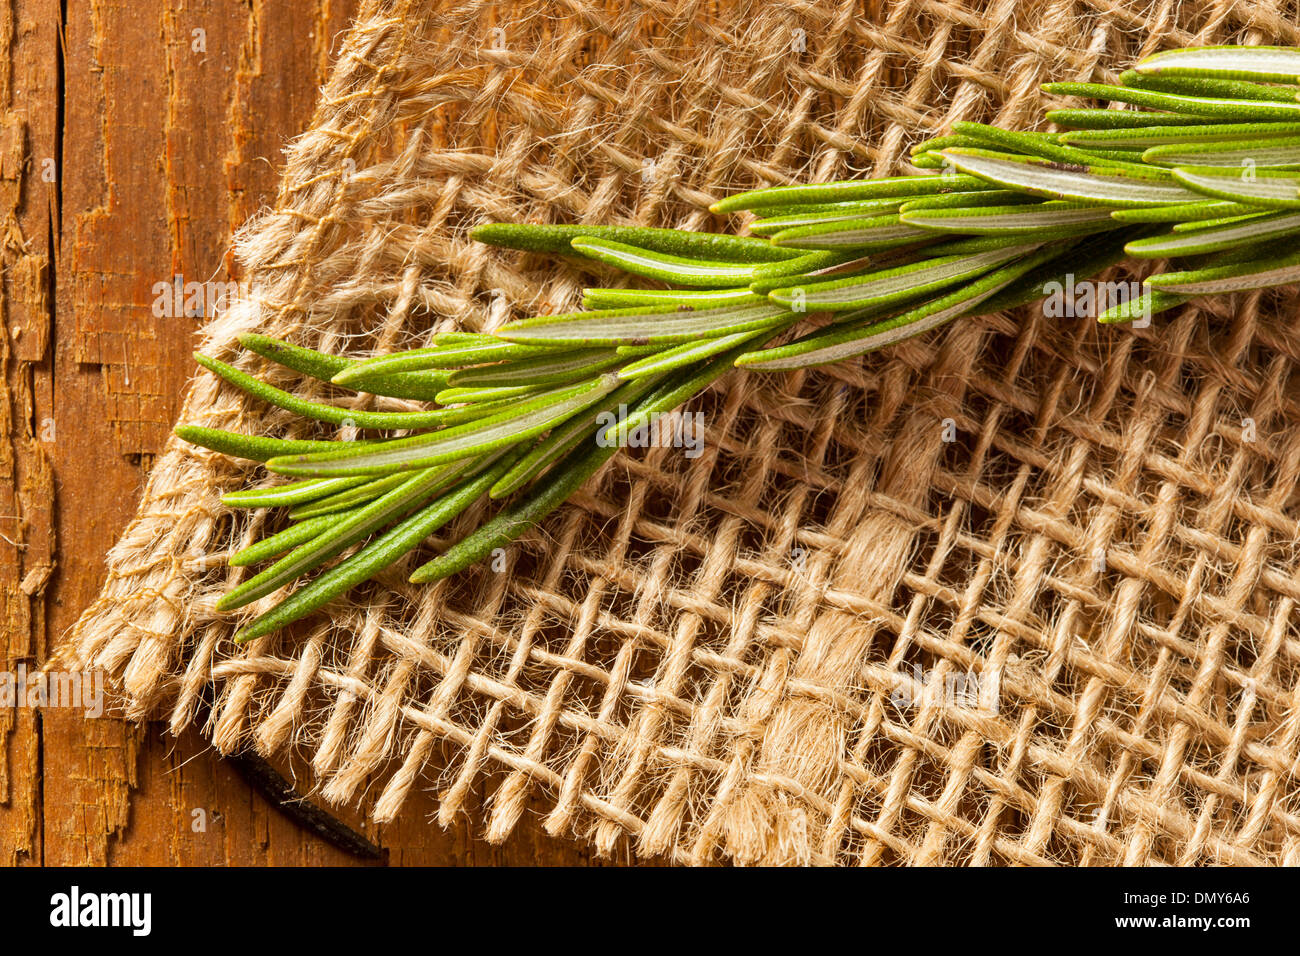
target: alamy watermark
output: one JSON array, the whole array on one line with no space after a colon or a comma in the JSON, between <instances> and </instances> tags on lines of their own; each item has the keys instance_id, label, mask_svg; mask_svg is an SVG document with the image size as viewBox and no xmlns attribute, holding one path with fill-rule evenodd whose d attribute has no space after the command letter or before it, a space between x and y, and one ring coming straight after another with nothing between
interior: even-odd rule
<instances>
[{"instance_id":1,"label":"alamy watermark","mask_svg":"<svg viewBox=\"0 0 1300 956\"><path fill-rule=\"evenodd\" d=\"M147 892L85 892L77 885L72 885L68 891L51 895L49 923L53 928L128 928L135 937L150 936L152 924L152 894Z\"/></svg>"},{"instance_id":2,"label":"alamy watermark","mask_svg":"<svg viewBox=\"0 0 1300 956\"><path fill-rule=\"evenodd\" d=\"M1080 317L1095 318L1113 309L1124 309L1131 317L1131 325L1136 328L1150 327L1152 314L1150 300L1143 294L1141 281L1114 281L1076 280L1074 274L1066 273L1064 282L1053 280L1042 285L1043 297L1041 307L1046 318Z\"/></svg>"},{"instance_id":3,"label":"alamy watermark","mask_svg":"<svg viewBox=\"0 0 1300 956\"><path fill-rule=\"evenodd\" d=\"M601 448L621 445L631 448L668 447L684 449L685 458L696 459L702 454L704 446L704 422L702 413L676 411L652 414L647 421L628 429L621 443L616 435L607 435L607 430L615 427L629 415L629 408L625 405L620 405L617 411L611 410L602 411L596 417L596 423L600 430L597 434L597 443Z\"/></svg>"},{"instance_id":4,"label":"alamy watermark","mask_svg":"<svg viewBox=\"0 0 1300 956\"><path fill-rule=\"evenodd\" d=\"M211 318L223 310L242 293L240 282L230 281L224 282L212 281L202 282L185 280L183 275L175 274L170 281L158 281L152 288L153 296L152 311L154 316L160 318Z\"/></svg>"},{"instance_id":5,"label":"alamy watermark","mask_svg":"<svg viewBox=\"0 0 1300 956\"><path fill-rule=\"evenodd\" d=\"M916 664L912 664L911 681L904 674L890 694L890 700L897 707L934 707L967 709L989 716L997 715L999 709L1000 675L999 671L951 671L941 674L935 669L926 671Z\"/></svg>"},{"instance_id":6,"label":"alamy watermark","mask_svg":"<svg viewBox=\"0 0 1300 956\"><path fill-rule=\"evenodd\" d=\"M0 708L49 709L53 708L81 710L86 717L97 718L103 715L105 702L103 670L83 671L43 671L35 669L29 671L26 664L20 662L13 671L0 671Z\"/></svg>"}]
</instances>

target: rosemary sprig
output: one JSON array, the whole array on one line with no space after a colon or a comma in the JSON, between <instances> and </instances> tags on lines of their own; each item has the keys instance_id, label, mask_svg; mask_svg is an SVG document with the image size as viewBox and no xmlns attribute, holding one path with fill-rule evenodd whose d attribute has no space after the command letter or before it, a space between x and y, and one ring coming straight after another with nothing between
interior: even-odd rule
<instances>
[{"instance_id":1,"label":"rosemary sprig","mask_svg":"<svg viewBox=\"0 0 1300 956\"><path fill-rule=\"evenodd\" d=\"M233 456L265 462L268 472L301 480L235 492L222 499L230 508L287 508L289 525L230 556L233 567L278 560L231 591L218 606L227 610L260 601L366 542L268 609L236 635L242 641L272 633L394 563L479 499L500 502L495 515L409 575L412 582L431 582L456 573L520 536L565 500L640 429L687 401L733 367L755 370L800 369L867 353L965 316L1011 308L1043 297L1049 282L1091 277L1126 256L1176 260L1178 267L1150 276L1138 298L1115 304L1097 317L1106 324L1145 318L1193 298L1300 281L1300 254L1276 245L1300 233L1300 50L1275 47L1208 47L1155 54L1121 75L1119 84L1048 84L1046 92L1110 101L1111 107L1056 108L1045 115L1064 132L1018 131L965 122L913 149L914 173L889 178L768 187L726 197L710 207L715 214L751 212L749 235L619 226L484 224L471 231L477 240L531 254L569 256L661 283L661 288L587 288L583 311L511 321L490 334L460 332L440 334L426 347L362 358L327 355L263 336L241 336L242 348L331 387L436 404L421 411L376 411L302 400L217 359L199 356L200 364L256 397L320 423L407 433L358 441L289 441L188 426L176 429L184 440ZM815 315L823 325L782 343L781 334Z\"/></svg>"}]
</instances>

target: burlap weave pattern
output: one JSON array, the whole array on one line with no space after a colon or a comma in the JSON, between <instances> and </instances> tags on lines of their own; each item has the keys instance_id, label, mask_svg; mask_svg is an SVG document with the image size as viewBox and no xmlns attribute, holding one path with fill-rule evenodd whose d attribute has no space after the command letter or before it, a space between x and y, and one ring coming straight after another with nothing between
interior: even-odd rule
<instances>
[{"instance_id":1,"label":"burlap weave pattern","mask_svg":"<svg viewBox=\"0 0 1300 956\"><path fill-rule=\"evenodd\" d=\"M538 789L548 796L547 828L611 848L620 840L682 862L855 863L1271 863L1300 861L1300 802L1296 796L1300 647L1292 617L1300 589L1295 292L1289 290L1164 313L1148 329L1098 328L1090 318L1048 318L1036 307L959 323L881 354L811 374L730 376L695 405L708 424L700 458L667 447L619 455L574 501L494 563L428 589L405 584L406 563L288 633L236 648L213 601L236 578L221 559L262 530L261 518L230 514L217 500L256 471L173 442L155 470L137 519L112 554L105 594L81 621L67 652L118 677L137 713L164 713L178 730L204 712L216 747L306 750L325 798L347 802L369 787L377 820L392 819L413 787L436 787L447 820L482 774L498 778L485 830L503 839ZM288 154L279 206L240 237L253 295L209 326L208 352L227 357L234 333L255 329L327 350L380 351L423 341L435 330L575 306L583 272L469 243L465 229L483 219L635 223L718 229L706 203L749 185L895 171L910 144L958 119L1037 124L1044 80L1105 79L1154 49L1204 42L1300 43L1295 2L1027 0L785 3L426 3L373 0L348 36L312 126ZM291 436L307 429L202 375L182 416L190 423ZM982 707L924 690L954 686L954 677L998 690ZM313 395L296 376L272 378Z\"/></svg>"}]
</instances>

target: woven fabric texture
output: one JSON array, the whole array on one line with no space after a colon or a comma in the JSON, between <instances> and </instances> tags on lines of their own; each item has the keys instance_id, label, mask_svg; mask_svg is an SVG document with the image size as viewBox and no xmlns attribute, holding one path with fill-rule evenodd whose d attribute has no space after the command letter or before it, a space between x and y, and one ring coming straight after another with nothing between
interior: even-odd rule
<instances>
[{"instance_id":1,"label":"woven fabric texture","mask_svg":"<svg viewBox=\"0 0 1300 956\"><path fill-rule=\"evenodd\" d=\"M913 864L1246 864L1300 862L1298 601L1300 597L1297 295L1289 289L1185 307L1136 330L1048 316L1036 306L959 323L873 356L810 374L732 374L691 407L705 416L703 455L662 448L625 452L540 529L487 564L431 588L407 585L408 561L287 633L237 647L214 599L240 576L223 559L263 531L264 517L230 513L218 496L263 476L260 470L172 442L155 469L136 520L110 555L105 591L68 639L65 658L109 670L136 715L163 715L177 731L200 719L215 748L307 753L320 795L331 801L366 800L377 821L394 818L413 788L435 788L448 821L477 782L490 782L486 835L502 840L540 791L551 832L682 862ZM485 219L719 227L706 204L751 185L897 172L911 144L960 119L1037 126L1047 80L1108 80L1142 54L1204 42L1300 43L1293 0L898 0L894 2L371 2L347 36L311 127L288 152L278 204L238 237L251 292L207 328L206 351L229 359L234 334L254 329L327 350L365 354L425 342L432 330L485 327L506 317L576 307L583 271L470 243L465 231ZM201 374L182 414L187 423L304 438L311 428ZM241 359L279 385L317 396L302 380Z\"/></svg>"}]
</instances>

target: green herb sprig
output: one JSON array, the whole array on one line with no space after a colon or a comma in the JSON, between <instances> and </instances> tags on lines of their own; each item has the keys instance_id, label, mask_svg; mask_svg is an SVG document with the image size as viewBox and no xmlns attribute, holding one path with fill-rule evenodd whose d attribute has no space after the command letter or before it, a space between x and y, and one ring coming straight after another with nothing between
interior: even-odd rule
<instances>
[{"instance_id":1,"label":"green herb sprig","mask_svg":"<svg viewBox=\"0 0 1300 956\"><path fill-rule=\"evenodd\" d=\"M284 508L289 523L230 557L232 567L274 562L238 585L217 606L229 611L265 599L310 573L318 574L245 625L235 637L240 642L275 632L395 563L478 501L501 502L495 514L410 575L412 583L434 582L470 566L521 535L563 502L640 429L686 402L731 369L774 370L806 368L865 354L953 321L1042 299L1050 282L1091 278L1125 257L1173 259L1177 266L1146 278L1140 296L1111 304L1097 319L1108 324L1145 318L1195 297L1300 282L1300 254L1288 240L1300 234L1300 49L1224 46L1169 51L1146 58L1116 84L1047 84L1046 92L1109 101L1110 106L1050 110L1046 115L1062 132L1021 132L966 122L912 150L915 172L891 178L770 187L729 196L710 207L715 214L750 212L749 236L616 226L484 224L470 233L479 241L536 254L574 257L660 283L658 288L587 288L583 311L511 321L490 333L438 334L428 347L364 358L331 356L256 334L240 337L242 348L304 375L356 392L434 403L420 411L371 411L298 399L214 358L198 356L203 367L268 403L322 423L401 435L349 441L291 441L184 426L177 433L192 444L264 463L267 473L296 480L233 492L222 500L232 508ZM816 326L786 341L788 331L815 317Z\"/></svg>"}]
</instances>

